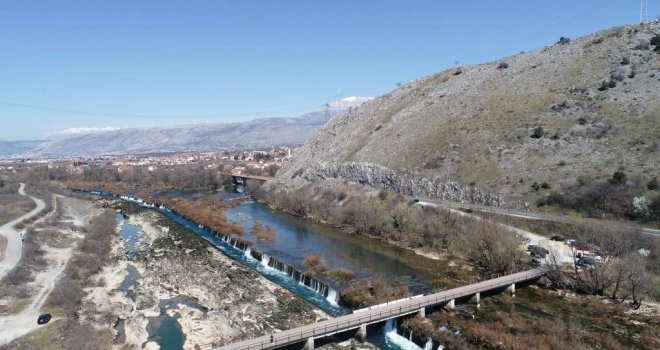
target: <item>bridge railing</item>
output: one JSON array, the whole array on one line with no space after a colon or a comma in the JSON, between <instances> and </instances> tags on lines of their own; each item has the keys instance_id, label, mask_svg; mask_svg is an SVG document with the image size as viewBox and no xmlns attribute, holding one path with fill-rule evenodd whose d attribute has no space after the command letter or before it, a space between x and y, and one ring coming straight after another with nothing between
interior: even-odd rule
<instances>
[{"instance_id":1,"label":"bridge railing","mask_svg":"<svg viewBox=\"0 0 660 350\"><path fill-rule=\"evenodd\" d=\"M531 279L540 277L548 270L540 268L522 273L500 277L494 279L433 294L420 298L380 308L357 314L351 314L294 329L273 334L272 342L269 336L264 336L239 343L227 345L221 348L240 350L253 350L280 347L299 342L314 337L320 337L357 328L361 325L385 321L392 318L418 312L421 308L448 302L453 299L461 298L481 292L503 287L518 282L527 281Z\"/></svg>"}]
</instances>

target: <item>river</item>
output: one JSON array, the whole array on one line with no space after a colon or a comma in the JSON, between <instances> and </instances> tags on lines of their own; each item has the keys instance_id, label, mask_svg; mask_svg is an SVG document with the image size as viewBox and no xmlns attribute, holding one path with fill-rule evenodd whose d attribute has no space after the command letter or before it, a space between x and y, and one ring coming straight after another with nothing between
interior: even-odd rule
<instances>
[{"instance_id":1,"label":"river","mask_svg":"<svg viewBox=\"0 0 660 350\"><path fill-rule=\"evenodd\" d=\"M347 234L333 227L283 213L273 211L263 204L248 199L241 204L225 211L227 218L241 225L245 231L244 237L253 243L253 248L291 266L303 272L302 260L309 255L320 255L330 269L342 267L354 272L357 279L381 277L389 282L405 284L415 295L430 290L434 278L442 274L436 261L417 254L410 250L363 236ZM322 276L317 279L331 287L320 296L319 291L304 285L265 263L236 248L226 241L176 214L161 208L153 208L209 241L230 257L258 271L267 278L300 296L312 304L336 316L350 311L336 305L336 296L343 285ZM382 348L395 349L401 348L400 339L392 336L392 330L388 328L389 336L385 330L371 335L370 341ZM255 221L271 226L277 231L273 242L259 242L250 232ZM189 198L201 192L166 191L154 195ZM162 329L172 330L174 326L170 319L161 324L154 322L150 334L161 333ZM239 193L221 192L216 195L223 199L232 199L243 195ZM166 348L175 348L165 344L170 339L160 338L158 342ZM413 343L403 344L405 348L416 348ZM127 231L134 231L133 227L127 226ZM179 344L180 340L175 338L174 343ZM131 242L131 237L125 237L127 241Z\"/></svg>"}]
</instances>

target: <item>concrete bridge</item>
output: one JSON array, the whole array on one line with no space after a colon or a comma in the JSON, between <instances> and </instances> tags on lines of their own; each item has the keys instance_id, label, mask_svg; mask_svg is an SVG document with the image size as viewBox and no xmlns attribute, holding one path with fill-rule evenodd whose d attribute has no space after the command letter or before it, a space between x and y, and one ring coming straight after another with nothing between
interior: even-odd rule
<instances>
[{"instance_id":1,"label":"concrete bridge","mask_svg":"<svg viewBox=\"0 0 660 350\"><path fill-rule=\"evenodd\" d=\"M356 331L359 338L367 339L367 326L403 316L417 314L424 316L427 308L436 307L454 308L456 303L465 302L475 302L479 306L482 294L487 293L491 294L506 291L515 294L516 284L534 282L546 274L551 269L549 265L488 280L415 298L411 298L389 303L385 305L296 328L273 334L263 336L215 348L222 350L257 350L299 346L307 350L314 350L315 340L345 332Z\"/></svg>"},{"instance_id":2,"label":"concrete bridge","mask_svg":"<svg viewBox=\"0 0 660 350\"><path fill-rule=\"evenodd\" d=\"M232 183L236 185L241 185L245 186L247 185L247 181L248 179L252 180L256 180L264 182L275 178L273 177L263 176L243 174L228 173L224 173L220 172L219 175L224 176L228 176L232 178Z\"/></svg>"}]
</instances>

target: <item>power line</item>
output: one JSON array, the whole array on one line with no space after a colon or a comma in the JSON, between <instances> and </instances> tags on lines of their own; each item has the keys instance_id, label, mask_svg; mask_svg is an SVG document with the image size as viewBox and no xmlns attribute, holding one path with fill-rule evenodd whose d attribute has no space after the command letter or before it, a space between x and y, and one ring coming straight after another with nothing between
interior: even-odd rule
<instances>
[{"instance_id":1,"label":"power line","mask_svg":"<svg viewBox=\"0 0 660 350\"><path fill-rule=\"evenodd\" d=\"M156 114L137 114L127 113L105 112L96 112L46 106L27 104L0 100L0 105L54 112L90 116L114 117L123 118L183 118L198 117L202 118L206 117L213 118L217 118L228 117L217 113L186 113L168 114L164 113ZM252 112L231 113L231 117L253 116L256 118L263 118L275 115L299 115L310 111L300 112L300 113L288 111L250 111Z\"/></svg>"}]
</instances>

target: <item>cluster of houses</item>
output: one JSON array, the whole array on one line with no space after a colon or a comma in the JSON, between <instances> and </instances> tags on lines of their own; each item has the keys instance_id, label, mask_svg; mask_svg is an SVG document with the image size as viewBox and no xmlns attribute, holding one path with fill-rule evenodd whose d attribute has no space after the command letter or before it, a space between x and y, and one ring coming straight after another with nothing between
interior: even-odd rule
<instances>
[{"instance_id":1,"label":"cluster of houses","mask_svg":"<svg viewBox=\"0 0 660 350\"><path fill-rule=\"evenodd\" d=\"M60 169L70 173L81 173L91 166L101 166L116 167L118 172L123 172L135 167L145 168L149 171L154 171L162 167L169 167L179 165L201 164L210 169L219 169L223 171L240 174L252 170L263 171L272 167L279 167L296 153L300 147L275 147L267 149L242 150L230 149L215 151L184 152L140 155L102 156L96 157L69 159L31 159L7 160L0 162L0 171L7 171L14 172L26 169L46 166L51 169Z\"/></svg>"}]
</instances>

